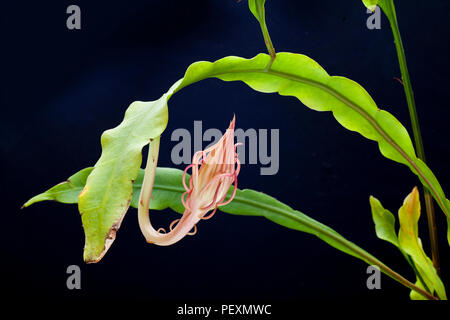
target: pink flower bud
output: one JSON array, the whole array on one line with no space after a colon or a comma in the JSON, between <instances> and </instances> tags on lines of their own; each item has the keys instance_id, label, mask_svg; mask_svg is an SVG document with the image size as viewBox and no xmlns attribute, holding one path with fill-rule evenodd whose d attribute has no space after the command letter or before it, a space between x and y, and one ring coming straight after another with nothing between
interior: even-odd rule
<instances>
[{"instance_id":1,"label":"pink flower bud","mask_svg":"<svg viewBox=\"0 0 450 320\"><path fill-rule=\"evenodd\" d=\"M216 144L202 151L196 152L193 157L192 162L185 170L183 176L183 184L186 190L181 199L185 208L182 218L172 222L168 233L158 231L144 232L148 242L163 246L170 245L180 240L186 235L192 235L196 233L196 225L201 219L205 220L211 218L219 207L228 204L234 198L237 188L237 178L240 168L240 163L236 151L236 145L234 143L234 138L235 118L233 118L227 131ZM185 178L187 171L192 167L192 174L189 181L189 186L186 185ZM228 191L234 182L234 187L230 198L225 200ZM207 216L205 215L212 210L214 211ZM194 232L190 231L194 228Z\"/></svg>"}]
</instances>

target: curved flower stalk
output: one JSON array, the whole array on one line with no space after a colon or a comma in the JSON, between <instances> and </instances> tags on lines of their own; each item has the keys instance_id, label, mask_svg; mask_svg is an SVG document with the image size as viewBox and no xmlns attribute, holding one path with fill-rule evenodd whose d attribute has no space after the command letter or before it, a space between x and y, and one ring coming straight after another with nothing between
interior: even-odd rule
<instances>
[{"instance_id":1,"label":"curved flower stalk","mask_svg":"<svg viewBox=\"0 0 450 320\"><path fill-rule=\"evenodd\" d=\"M185 208L182 218L173 221L170 225L170 231L166 232L163 228L155 230L150 222L149 213L149 205L153 184L156 164L150 148L149 162L153 176L149 174L149 178L145 177L141 193L138 210L139 224L142 232L147 242L162 246L167 246L176 243L186 235L194 235L197 230L196 224L201 220L211 219L218 207L228 204L235 196L237 188L237 179L240 169L240 164L236 151L237 144L234 143L235 118L233 118L226 132L216 144L202 151L195 152L191 163L184 171L183 178L183 185L186 191L181 195L181 200ZM189 185L186 185L186 172L192 168L192 174L189 181ZM234 187L230 198L225 201L228 191L234 182ZM212 210L214 211L207 215Z\"/></svg>"}]
</instances>

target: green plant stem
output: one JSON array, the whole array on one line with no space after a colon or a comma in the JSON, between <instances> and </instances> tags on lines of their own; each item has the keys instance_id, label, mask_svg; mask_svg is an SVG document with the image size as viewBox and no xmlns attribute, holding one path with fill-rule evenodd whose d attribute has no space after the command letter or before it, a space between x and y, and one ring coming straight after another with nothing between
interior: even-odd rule
<instances>
[{"instance_id":1,"label":"green plant stem","mask_svg":"<svg viewBox=\"0 0 450 320\"><path fill-rule=\"evenodd\" d=\"M415 174L416 174L422 179L422 184L426 185L435 197L437 202L448 219L450 219L450 211L446 209L445 201L445 197L440 196L439 192L433 185L433 184L422 169L415 163L414 159L409 156L391 137L378 123L376 119L369 114L358 105L334 89L328 86L313 80L289 73L265 68L247 69L227 71L226 74L237 73L263 73L304 84L306 84L319 89L331 95L336 98L348 107L354 110L368 121L372 125L373 129L377 132L402 156L406 161ZM206 77L212 78L215 77L219 78L226 73L219 72L210 74Z\"/></svg>"},{"instance_id":2,"label":"green plant stem","mask_svg":"<svg viewBox=\"0 0 450 320\"><path fill-rule=\"evenodd\" d=\"M266 23L265 18L265 9L263 5L259 2L257 1L256 3L257 9L261 18L259 21L260 26L263 36L266 47L271 57L271 61L269 63L267 67L267 70L269 70L274 61L276 57L276 52L270 37Z\"/></svg>"},{"instance_id":3,"label":"green plant stem","mask_svg":"<svg viewBox=\"0 0 450 320\"><path fill-rule=\"evenodd\" d=\"M409 111L418 158L425 162L425 154L416 107L414 95L407 65L405 52L399 28L394 2L394 0L385 0L380 3L384 12L388 17L393 34L400 68L402 76L403 85ZM439 275L440 272L440 262L437 237L437 231L434 206L432 197L429 191L424 187L424 193L430 239L432 256L433 263Z\"/></svg>"}]
</instances>

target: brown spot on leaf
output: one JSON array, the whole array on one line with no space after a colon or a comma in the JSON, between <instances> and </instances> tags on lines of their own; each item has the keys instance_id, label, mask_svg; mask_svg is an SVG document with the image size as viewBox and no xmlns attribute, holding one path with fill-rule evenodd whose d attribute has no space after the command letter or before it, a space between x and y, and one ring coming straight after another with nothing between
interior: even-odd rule
<instances>
[{"instance_id":1,"label":"brown spot on leaf","mask_svg":"<svg viewBox=\"0 0 450 320\"><path fill-rule=\"evenodd\" d=\"M105 243L104 248L100 255L99 255L97 259L90 259L86 260L86 263L96 263L100 261L104 256L111 246L115 239L118 231L125 216L127 210L125 210L122 215L118 222L112 225L112 226L105 238Z\"/></svg>"}]
</instances>

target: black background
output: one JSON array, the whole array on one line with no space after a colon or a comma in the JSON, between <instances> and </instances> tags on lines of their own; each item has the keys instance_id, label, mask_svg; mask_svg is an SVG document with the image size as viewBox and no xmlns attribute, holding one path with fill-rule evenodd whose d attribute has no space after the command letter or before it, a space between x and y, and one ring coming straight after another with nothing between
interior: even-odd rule
<instances>
[{"instance_id":1,"label":"black background","mask_svg":"<svg viewBox=\"0 0 450 320\"><path fill-rule=\"evenodd\" d=\"M286 229L264 219L217 214L213 219L200 224L198 234L170 247L148 246L139 230L135 209L130 209L112 247L100 263L87 266L82 260L84 236L76 206L47 202L20 211L21 205L32 196L65 179L80 169L94 164L100 155L100 134L121 122L126 107L134 100L156 100L182 75L190 63L200 60L212 61L231 54L248 58L266 50L259 27L248 9L247 1L223 0L173 1L158 0L132 1L11 2L2 5L2 79L1 166L2 216L1 247L2 289L13 297L29 299L142 299L146 301L289 301L327 299L408 299L409 291L386 276L382 276L382 290L369 291L366 287L366 264L335 250L313 236ZM415 277L398 251L389 244L377 239L371 219L368 197L373 194L394 213L418 181L408 168L382 157L376 144L342 128L330 114L309 110L293 98L255 92L242 83L225 83L218 80L206 80L191 86L172 97L169 106L169 125L162 139L159 165L172 166L170 133L177 128L193 129L193 120L203 120L203 128L225 128L235 112L239 128L280 128L280 172L273 176L260 176L258 165L244 165L240 175L239 186L263 191L335 229L411 280ZM303 53L318 61L330 74L346 76L366 88L380 107L392 113L410 130L409 116L401 85L394 79L399 73L391 31L383 15L381 30L370 31L366 27L367 12L360 1L267 1L267 21L276 50ZM448 105L449 3L445 1L403 1L396 2L419 112L428 163L446 191L450 189ZM444 214L437 209L443 280L449 284L450 250L446 243ZM82 290L66 289L66 267L73 264L80 265L82 272ZM68 30L66 9L69 4L79 4L82 15L82 30ZM169 211L155 214L158 223L166 224L177 215ZM425 248L430 248L424 213L420 231Z\"/></svg>"}]
</instances>

